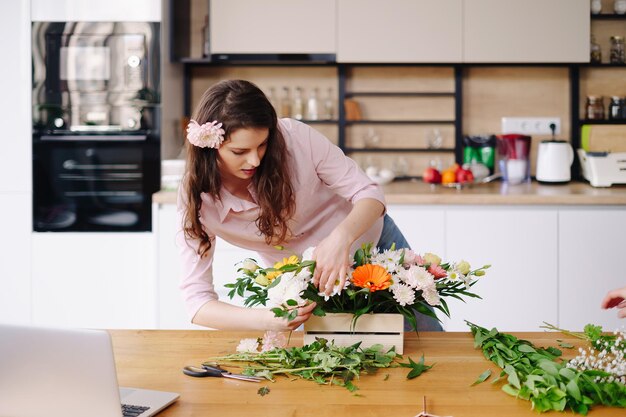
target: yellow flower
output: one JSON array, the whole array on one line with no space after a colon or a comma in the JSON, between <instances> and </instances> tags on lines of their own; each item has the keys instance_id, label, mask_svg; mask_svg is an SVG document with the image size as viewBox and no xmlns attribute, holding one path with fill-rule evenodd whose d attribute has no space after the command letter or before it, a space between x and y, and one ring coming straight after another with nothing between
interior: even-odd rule
<instances>
[{"instance_id":1,"label":"yellow flower","mask_svg":"<svg viewBox=\"0 0 626 417\"><path fill-rule=\"evenodd\" d=\"M439 265L441 262L441 258L438 256L432 253L425 253L423 257L425 263L432 265Z\"/></svg>"},{"instance_id":2,"label":"yellow flower","mask_svg":"<svg viewBox=\"0 0 626 417\"><path fill-rule=\"evenodd\" d=\"M457 265L456 263L456 268L460 274L461 273L463 275L467 275L470 271L470 265L467 261L461 260Z\"/></svg>"},{"instance_id":3,"label":"yellow flower","mask_svg":"<svg viewBox=\"0 0 626 417\"><path fill-rule=\"evenodd\" d=\"M288 258L283 258L282 262L278 262L274 264L273 268L278 269L286 265L297 265L300 261L298 257L293 255ZM275 271L271 271L266 274L266 277L270 283L277 277L280 276L283 272L279 270Z\"/></svg>"}]
</instances>

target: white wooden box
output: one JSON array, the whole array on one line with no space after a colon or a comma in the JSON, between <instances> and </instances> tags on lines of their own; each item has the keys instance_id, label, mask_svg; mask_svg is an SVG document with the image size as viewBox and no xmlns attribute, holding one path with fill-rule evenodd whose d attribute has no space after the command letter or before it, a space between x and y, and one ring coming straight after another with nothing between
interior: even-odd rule
<instances>
[{"instance_id":1,"label":"white wooden box","mask_svg":"<svg viewBox=\"0 0 626 417\"><path fill-rule=\"evenodd\" d=\"M361 347L369 347L375 344L380 344L387 350L395 346L395 352L403 354L404 318L401 314L368 314L360 316L352 328L353 315L348 313L328 313L323 317L313 316L304 323L304 344L314 343L316 336L332 341L339 346L349 346L362 341Z\"/></svg>"}]
</instances>

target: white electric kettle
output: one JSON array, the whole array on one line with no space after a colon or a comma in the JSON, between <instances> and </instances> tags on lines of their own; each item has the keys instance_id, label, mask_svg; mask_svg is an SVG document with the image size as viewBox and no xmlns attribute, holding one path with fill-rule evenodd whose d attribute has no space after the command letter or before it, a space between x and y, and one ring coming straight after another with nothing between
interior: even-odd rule
<instances>
[{"instance_id":1,"label":"white electric kettle","mask_svg":"<svg viewBox=\"0 0 626 417\"><path fill-rule=\"evenodd\" d=\"M571 178L571 168L574 158L574 153L571 144L564 140L543 140L539 145L536 172L536 178L539 182L555 184L570 182Z\"/></svg>"}]
</instances>

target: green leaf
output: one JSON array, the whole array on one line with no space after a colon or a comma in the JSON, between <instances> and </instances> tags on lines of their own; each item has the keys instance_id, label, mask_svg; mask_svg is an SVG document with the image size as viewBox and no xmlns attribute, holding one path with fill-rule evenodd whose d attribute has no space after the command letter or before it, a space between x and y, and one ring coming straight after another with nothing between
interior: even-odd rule
<instances>
[{"instance_id":1,"label":"green leaf","mask_svg":"<svg viewBox=\"0 0 626 417\"><path fill-rule=\"evenodd\" d=\"M571 395L572 397L578 401L582 401L580 390L577 384L575 379L571 379L567 384L566 387L567 393Z\"/></svg>"},{"instance_id":2,"label":"green leaf","mask_svg":"<svg viewBox=\"0 0 626 417\"><path fill-rule=\"evenodd\" d=\"M525 344L521 344L520 346L519 344L518 350L519 352L528 353L535 353L536 351L532 346Z\"/></svg>"},{"instance_id":3,"label":"green leaf","mask_svg":"<svg viewBox=\"0 0 626 417\"><path fill-rule=\"evenodd\" d=\"M511 365L507 363L504 368L504 371L509 375L508 380L509 383L519 390L521 386L519 378L515 369Z\"/></svg>"},{"instance_id":4,"label":"green leaf","mask_svg":"<svg viewBox=\"0 0 626 417\"><path fill-rule=\"evenodd\" d=\"M432 368L433 365L425 365L424 360L423 354L419 362L415 362L409 357L409 364L403 363L399 364L403 367L411 368L411 371L407 375L407 379L411 379L415 378L419 376L424 372Z\"/></svg>"},{"instance_id":5,"label":"green leaf","mask_svg":"<svg viewBox=\"0 0 626 417\"><path fill-rule=\"evenodd\" d=\"M480 374L476 381L475 381L469 386L474 386L483 382L488 379L491 375L492 371L490 370L488 370Z\"/></svg>"},{"instance_id":6,"label":"green leaf","mask_svg":"<svg viewBox=\"0 0 626 417\"><path fill-rule=\"evenodd\" d=\"M558 344L560 347L570 349L574 348L574 345L563 341L560 341Z\"/></svg>"},{"instance_id":7,"label":"green leaf","mask_svg":"<svg viewBox=\"0 0 626 417\"><path fill-rule=\"evenodd\" d=\"M262 386L264 387L259 388L257 392L257 394L262 395L260 396L264 396L268 394L269 394L270 390L267 386Z\"/></svg>"},{"instance_id":8,"label":"green leaf","mask_svg":"<svg viewBox=\"0 0 626 417\"><path fill-rule=\"evenodd\" d=\"M286 304L289 306L296 306L298 305L297 301L292 299L288 299L287 301L286 299Z\"/></svg>"},{"instance_id":9,"label":"green leaf","mask_svg":"<svg viewBox=\"0 0 626 417\"><path fill-rule=\"evenodd\" d=\"M591 342L593 342L600 338L602 334L602 327L597 325L587 324L584 328L584 332L585 334Z\"/></svg>"},{"instance_id":10,"label":"green leaf","mask_svg":"<svg viewBox=\"0 0 626 417\"><path fill-rule=\"evenodd\" d=\"M511 386L511 385L506 384L502 386L502 390L506 393L512 396L517 397L519 392L520 391L516 389Z\"/></svg>"}]
</instances>

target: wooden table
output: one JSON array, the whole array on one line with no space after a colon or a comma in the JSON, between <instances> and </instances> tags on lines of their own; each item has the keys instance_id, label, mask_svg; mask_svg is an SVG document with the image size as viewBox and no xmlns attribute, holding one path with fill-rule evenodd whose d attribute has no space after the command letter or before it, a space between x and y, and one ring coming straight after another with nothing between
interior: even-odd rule
<instances>
[{"instance_id":1,"label":"wooden table","mask_svg":"<svg viewBox=\"0 0 626 417\"><path fill-rule=\"evenodd\" d=\"M214 355L233 353L241 338L263 336L257 332L131 330L111 330L120 385L178 392L181 399L158 415L163 417L180 416L272 416L313 416L318 417L357 416L412 417L422 412L423 395L427 398L428 412L442 416L495 416L499 417L538 416L531 408L531 403L508 396L500 388L500 384L489 384L500 370L482 356L482 352L473 348L473 339L470 333L420 333L419 337L412 333L406 334L404 359L408 356L417 361L424 353L427 364L436 364L432 369L413 380L406 380L407 368L382 369L375 375L363 375L356 381L358 396L341 387L333 386L322 386L310 381L278 377L276 382L251 383L222 378L195 378L184 375L180 370L186 365L197 365ZM529 340L539 346L557 346L556 339L562 339L580 347L581 342L558 333L519 333L515 336ZM597 407L590 412L592 417L624 415L621 409ZM484 383L470 388L471 383L486 369L493 369L492 377ZM296 331L291 338L292 345L302 345L302 334ZM261 386L270 387L270 393L264 397L256 393ZM576 349L563 349L565 358L569 358L576 354Z\"/></svg>"}]
</instances>

